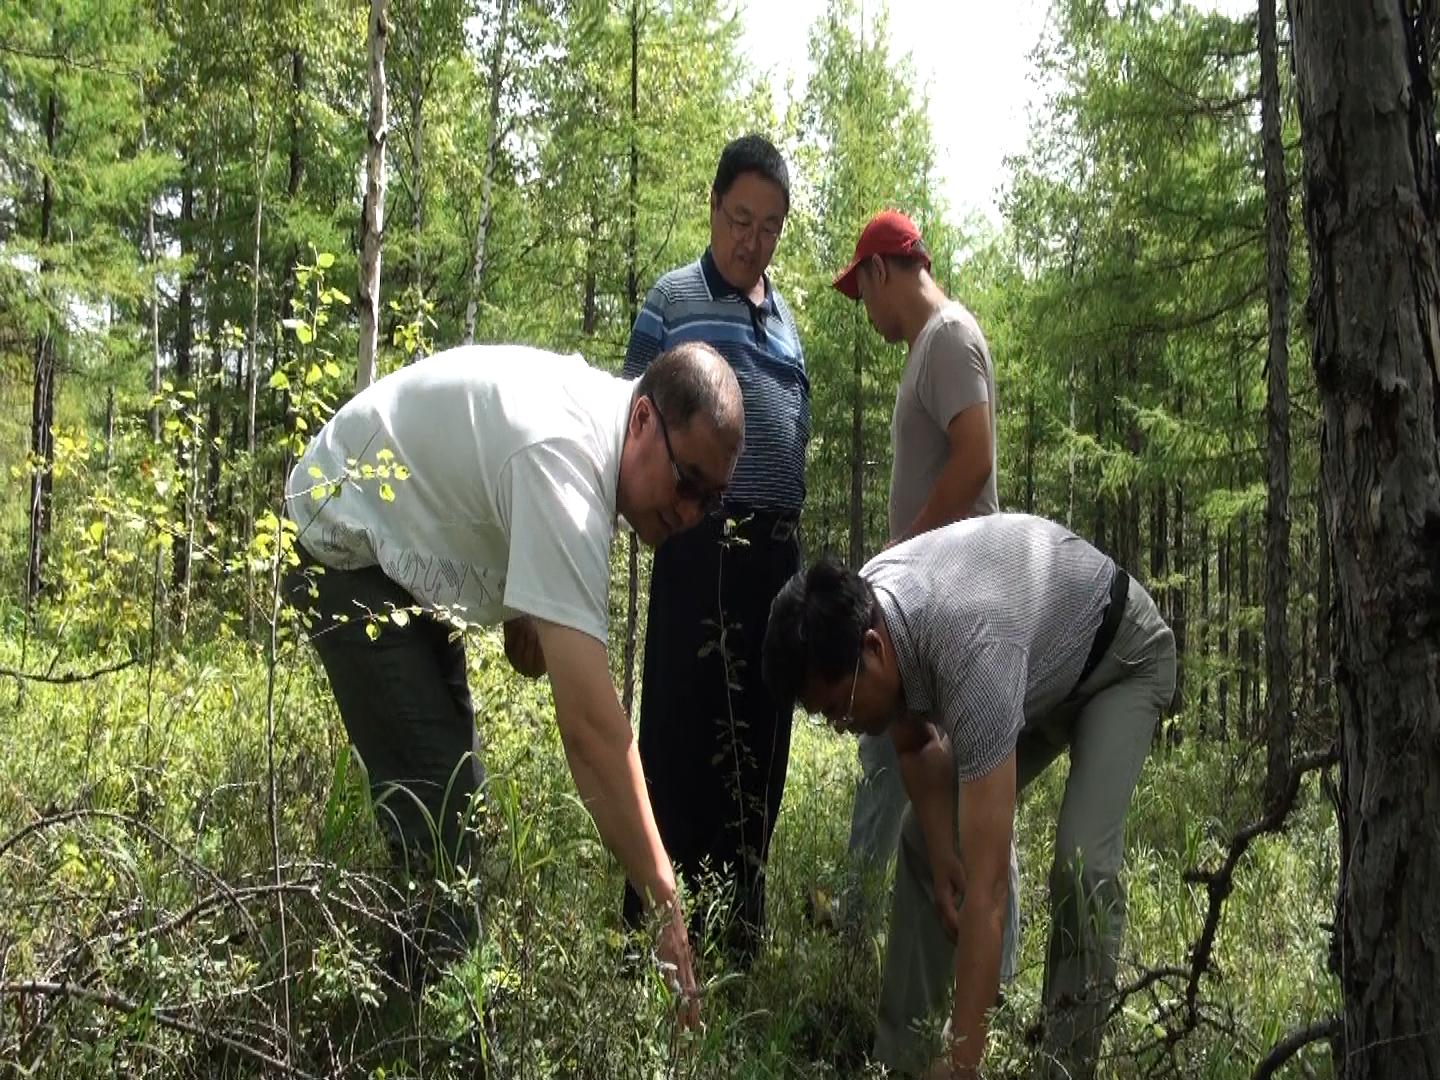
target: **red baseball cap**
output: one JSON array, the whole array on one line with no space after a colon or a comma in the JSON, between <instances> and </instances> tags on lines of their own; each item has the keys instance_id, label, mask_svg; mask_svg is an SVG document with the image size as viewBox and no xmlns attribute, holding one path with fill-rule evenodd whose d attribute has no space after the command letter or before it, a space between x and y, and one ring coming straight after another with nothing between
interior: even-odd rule
<instances>
[{"instance_id":1,"label":"red baseball cap","mask_svg":"<svg viewBox=\"0 0 1440 1080\"><path fill-rule=\"evenodd\" d=\"M858 300L857 270L860 264L871 256L912 256L922 258L927 271L930 266L930 258L916 226L905 214L892 210L886 210L878 213L870 220L860 234L852 260L833 281L833 286L849 299Z\"/></svg>"}]
</instances>

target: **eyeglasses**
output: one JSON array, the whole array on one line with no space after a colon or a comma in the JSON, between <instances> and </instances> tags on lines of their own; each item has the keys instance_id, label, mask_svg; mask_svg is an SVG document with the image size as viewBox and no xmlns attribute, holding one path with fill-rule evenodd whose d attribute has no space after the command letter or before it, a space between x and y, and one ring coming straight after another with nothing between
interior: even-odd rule
<instances>
[{"instance_id":1,"label":"eyeglasses","mask_svg":"<svg viewBox=\"0 0 1440 1080\"><path fill-rule=\"evenodd\" d=\"M837 730L847 730L851 727L853 720L853 708L860 665L863 657L863 639L857 656L852 674L851 689L848 703L840 724L834 725ZM826 726L830 719L822 714L818 716L809 714L807 718L813 726Z\"/></svg>"},{"instance_id":2,"label":"eyeglasses","mask_svg":"<svg viewBox=\"0 0 1440 1080\"><path fill-rule=\"evenodd\" d=\"M770 220L757 222L749 218L738 218L731 214L722 201L717 198L716 204L728 224L729 230L734 239L742 239L758 228L758 235L761 241L767 244L777 243L783 227L783 220L778 224Z\"/></svg>"},{"instance_id":3,"label":"eyeglasses","mask_svg":"<svg viewBox=\"0 0 1440 1080\"><path fill-rule=\"evenodd\" d=\"M697 503L707 517L715 514L721 507L725 491L723 486L717 488L705 486L682 469L675 456L668 434L668 426L652 393L647 392L645 396L649 401L658 421L669 461L674 476L676 493L680 499Z\"/></svg>"}]
</instances>

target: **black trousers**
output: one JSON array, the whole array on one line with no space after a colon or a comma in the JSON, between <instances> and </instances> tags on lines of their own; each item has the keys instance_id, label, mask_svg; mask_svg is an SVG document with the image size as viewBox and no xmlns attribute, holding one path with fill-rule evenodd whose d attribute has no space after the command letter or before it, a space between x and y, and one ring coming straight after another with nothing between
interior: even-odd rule
<instances>
[{"instance_id":1,"label":"black trousers","mask_svg":"<svg viewBox=\"0 0 1440 1080\"><path fill-rule=\"evenodd\" d=\"M413 614L400 625L389 617L391 611L415 605L415 599L376 567L352 571L320 570L304 555L301 566L286 575L287 600L308 619L307 634L322 661L348 735L366 768L377 819L396 858L422 870L428 864L438 869L465 862L469 854L460 820L484 777L462 642L449 625L425 613Z\"/></svg>"},{"instance_id":2,"label":"black trousers","mask_svg":"<svg viewBox=\"0 0 1440 1080\"><path fill-rule=\"evenodd\" d=\"M710 927L719 931L719 943L743 963L753 956L765 915L765 865L784 789L791 736L792 706L775 702L764 686L761 673L761 652L772 600L800 564L799 544L793 533L777 540L774 518L758 514L726 536L724 519L707 519L694 529L670 539L656 552L649 603L639 730L639 751L661 838L690 890L719 884L721 903L711 910ZM634 927L642 920L640 898L627 886L624 902L625 921ZM706 913L692 903L690 934L697 949L702 947Z\"/></svg>"}]
</instances>

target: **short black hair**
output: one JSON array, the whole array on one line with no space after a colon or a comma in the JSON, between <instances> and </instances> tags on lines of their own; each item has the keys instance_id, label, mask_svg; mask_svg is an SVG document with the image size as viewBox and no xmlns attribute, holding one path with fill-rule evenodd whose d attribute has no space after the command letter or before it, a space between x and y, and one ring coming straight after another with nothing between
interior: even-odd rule
<instances>
[{"instance_id":1,"label":"short black hair","mask_svg":"<svg viewBox=\"0 0 1440 1080\"><path fill-rule=\"evenodd\" d=\"M874 591L863 577L827 555L808 568L797 573L782 587L772 604L763 647L762 674L768 689L779 702L797 701L811 675L829 682L842 678L854 671L866 631L876 624L876 603Z\"/></svg>"},{"instance_id":2,"label":"short black hair","mask_svg":"<svg viewBox=\"0 0 1440 1080\"><path fill-rule=\"evenodd\" d=\"M674 428L684 428L698 415L703 416L720 431L735 431L743 440L744 426L743 399L732 368L712 346L702 342L684 342L661 353L651 361L636 384L633 397L651 396L667 423Z\"/></svg>"},{"instance_id":3,"label":"short black hair","mask_svg":"<svg viewBox=\"0 0 1440 1080\"><path fill-rule=\"evenodd\" d=\"M759 134L751 133L737 138L726 145L720 157L712 187L716 196L724 196L739 176L748 172L756 173L776 184L782 190L787 215L790 207L790 185L787 167L782 156L771 142Z\"/></svg>"}]
</instances>

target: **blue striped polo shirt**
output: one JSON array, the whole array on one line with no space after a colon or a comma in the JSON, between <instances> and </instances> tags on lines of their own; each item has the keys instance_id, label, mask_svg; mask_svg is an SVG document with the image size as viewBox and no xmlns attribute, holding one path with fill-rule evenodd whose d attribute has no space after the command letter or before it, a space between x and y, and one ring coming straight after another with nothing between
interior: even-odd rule
<instances>
[{"instance_id":1,"label":"blue striped polo shirt","mask_svg":"<svg viewBox=\"0 0 1440 1080\"><path fill-rule=\"evenodd\" d=\"M808 380L798 333L791 312L765 276L765 299L757 306L721 276L708 248L699 260L663 275L651 289L633 327L622 374L629 379L639 377L658 353L681 343L697 341L711 345L731 364L742 392L746 424L745 445L725 501L764 511L798 512L805 498L805 459L811 424Z\"/></svg>"}]
</instances>

